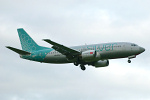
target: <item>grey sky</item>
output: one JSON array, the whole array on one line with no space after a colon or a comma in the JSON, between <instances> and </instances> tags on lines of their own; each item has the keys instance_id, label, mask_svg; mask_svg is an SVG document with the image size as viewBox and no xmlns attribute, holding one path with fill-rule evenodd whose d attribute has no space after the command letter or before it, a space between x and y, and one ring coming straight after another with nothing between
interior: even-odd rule
<instances>
[{"instance_id":1,"label":"grey sky","mask_svg":"<svg viewBox=\"0 0 150 100\"><path fill-rule=\"evenodd\" d=\"M58 100L99 100L97 99L106 100L150 100L150 67L149 69L150 64L149 59L150 49L149 45L150 41L149 39L150 35L150 13L149 0L125 0L127 1L119 0L50 0L1 0L0 3L0 70L0 99L3 100ZM9 45L17 48L21 48L19 38L17 32L17 28L24 28L35 41L40 45L50 47L52 46L41 40L47 38L67 46L88 44L108 42L133 42L147 49L146 51L135 59L133 59L131 64L127 64L127 59L110 60L110 65L105 68L95 68L87 65L87 70L83 72L72 64L61 64L59 65L39 63L20 59L18 55L4 47Z\"/></svg>"}]
</instances>

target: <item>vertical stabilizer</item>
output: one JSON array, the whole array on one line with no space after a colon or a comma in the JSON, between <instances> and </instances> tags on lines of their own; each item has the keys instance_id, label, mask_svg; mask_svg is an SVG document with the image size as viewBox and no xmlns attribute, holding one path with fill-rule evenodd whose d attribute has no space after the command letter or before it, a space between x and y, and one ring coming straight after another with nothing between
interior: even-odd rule
<instances>
[{"instance_id":1,"label":"vertical stabilizer","mask_svg":"<svg viewBox=\"0 0 150 100\"><path fill-rule=\"evenodd\" d=\"M33 52L41 49L42 48L38 45L37 44L26 32L23 28L18 28L20 29L17 29L20 40L22 48L24 51Z\"/></svg>"}]
</instances>

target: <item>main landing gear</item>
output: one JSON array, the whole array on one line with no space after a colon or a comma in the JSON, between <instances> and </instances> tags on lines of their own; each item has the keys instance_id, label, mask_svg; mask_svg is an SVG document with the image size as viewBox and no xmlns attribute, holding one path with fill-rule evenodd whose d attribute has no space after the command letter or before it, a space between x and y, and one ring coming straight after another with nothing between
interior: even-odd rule
<instances>
[{"instance_id":1,"label":"main landing gear","mask_svg":"<svg viewBox=\"0 0 150 100\"><path fill-rule=\"evenodd\" d=\"M80 64L80 67L83 71L87 69L86 68L83 64Z\"/></svg>"},{"instance_id":2,"label":"main landing gear","mask_svg":"<svg viewBox=\"0 0 150 100\"><path fill-rule=\"evenodd\" d=\"M83 69L83 71L86 70L86 66L85 68L84 64L80 64L80 67L82 71ZM74 62L74 65L77 66L79 65L79 63L78 62Z\"/></svg>"},{"instance_id":3,"label":"main landing gear","mask_svg":"<svg viewBox=\"0 0 150 100\"><path fill-rule=\"evenodd\" d=\"M74 61L74 65L77 66L80 64L76 62L75 63Z\"/></svg>"}]
</instances>

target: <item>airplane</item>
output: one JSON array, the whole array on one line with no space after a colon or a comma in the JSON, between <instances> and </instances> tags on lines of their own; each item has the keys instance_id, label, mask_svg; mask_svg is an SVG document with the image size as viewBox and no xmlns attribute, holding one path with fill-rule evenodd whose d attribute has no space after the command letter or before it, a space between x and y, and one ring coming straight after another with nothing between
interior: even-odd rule
<instances>
[{"instance_id":1,"label":"airplane","mask_svg":"<svg viewBox=\"0 0 150 100\"><path fill-rule=\"evenodd\" d=\"M22 48L22 50L13 47L7 46L5 47L19 54L21 58L33 61L44 63L62 64L67 63L72 63L76 66L80 65L80 67L83 71L84 70L86 69L85 65L90 65L96 67L94 68L105 67L109 65L109 59L126 58L128 58L128 63L132 63L130 59L134 58L138 55L145 51L145 49L144 48L137 45L137 44L125 42L119 42L105 43L99 44L85 45L68 47L61 44L55 42L49 39L42 39L46 42L52 45L52 47L51 48L40 46L31 38L23 28L19 28L17 29L21 44Z\"/></svg>"}]
</instances>

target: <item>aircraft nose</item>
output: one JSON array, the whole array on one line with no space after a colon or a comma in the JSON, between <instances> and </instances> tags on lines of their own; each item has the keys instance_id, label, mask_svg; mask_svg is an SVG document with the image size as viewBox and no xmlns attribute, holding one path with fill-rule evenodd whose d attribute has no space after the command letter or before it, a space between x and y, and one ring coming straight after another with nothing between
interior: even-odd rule
<instances>
[{"instance_id":1,"label":"aircraft nose","mask_svg":"<svg viewBox=\"0 0 150 100\"><path fill-rule=\"evenodd\" d=\"M146 50L142 47L140 47L140 51L141 53L145 51Z\"/></svg>"}]
</instances>

